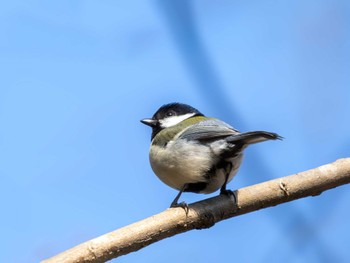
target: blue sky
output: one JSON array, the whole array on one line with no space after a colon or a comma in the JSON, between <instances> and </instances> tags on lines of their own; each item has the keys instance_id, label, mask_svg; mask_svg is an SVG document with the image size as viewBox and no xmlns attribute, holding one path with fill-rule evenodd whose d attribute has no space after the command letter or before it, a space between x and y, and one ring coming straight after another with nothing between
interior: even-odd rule
<instances>
[{"instance_id":1,"label":"blue sky","mask_svg":"<svg viewBox=\"0 0 350 263\"><path fill-rule=\"evenodd\" d=\"M151 130L138 121L145 117L150 117L161 104L176 101L190 104L209 116L219 117L241 131L264 130L276 132L285 137L284 141L263 143L247 149L242 169L228 187L235 189L309 169L350 155L350 126L347 115L350 111L350 5L347 0L295 1L160 1L10 1L2 4L0 12L0 123L0 173L2 180L0 195L2 208L1 229L3 241L0 262L37 262L87 240L157 213L168 207L177 192L160 182L147 163ZM157 243L137 252L119 258L118 262L197 262L228 261L247 262L346 262L350 256L349 246L350 238L349 186L343 186L313 198L308 198L256 212L219 223L211 229L186 233ZM185 193L181 199L193 202L210 196Z\"/></svg>"}]
</instances>

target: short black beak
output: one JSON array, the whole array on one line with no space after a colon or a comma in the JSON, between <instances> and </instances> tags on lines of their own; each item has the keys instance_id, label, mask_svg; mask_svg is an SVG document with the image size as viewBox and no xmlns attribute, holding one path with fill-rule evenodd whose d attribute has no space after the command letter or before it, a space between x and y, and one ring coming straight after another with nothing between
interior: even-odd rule
<instances>
[{"instance_id":1,"label":"short black beak","mask_svg":"<svg viewBox=\"0 0 350 263\"><path fill-rule=\"evenodd\" d=\"M153 119L149 119L148 118L140 120L141 122L142 123L153 128L154 126L155 128L158 124L158 121Z\"/></svg>"}]
</instances>

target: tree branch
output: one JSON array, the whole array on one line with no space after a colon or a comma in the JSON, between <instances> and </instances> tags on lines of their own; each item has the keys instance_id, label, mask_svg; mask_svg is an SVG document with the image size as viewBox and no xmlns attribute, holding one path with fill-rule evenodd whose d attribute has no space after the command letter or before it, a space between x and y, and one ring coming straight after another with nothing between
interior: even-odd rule
<instances>
[{"instance_id":1,"label":"tree branch","mask_svg":"<svg viewBox=\"0 0 350 263\"><path fill-rule=\"evenodd\" d=\"M243 188L235 191L236 200L222 195L211 198L189 205L189 210L187 215L183 208L172 208L138 222L106 234L81 244L44 261L41 263L63 262L67 263L78 262L104 262L113 258L133 252L153 243L168 237L194 229L199 229L208 228L212 226L217 222L236 216L308 196L315 196L321 194L322 192L350 182L350 158L340 159L333 163L321 166L317 168L303 172L269 181Z\"/></svg>"}]
</instances>

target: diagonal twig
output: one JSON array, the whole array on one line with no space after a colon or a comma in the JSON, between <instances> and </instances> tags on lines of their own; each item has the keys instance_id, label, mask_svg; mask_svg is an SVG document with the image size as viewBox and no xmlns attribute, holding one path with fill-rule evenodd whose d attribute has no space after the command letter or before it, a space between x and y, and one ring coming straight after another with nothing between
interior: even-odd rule
<instances>
[{"instance_id":1,"label":"diagonal twig","mask_svg":"<svg viewBox=\"0 0 350 263\"><path fill-rule=\"evenodd\" d=\"M306 171L292 175L272 180L240 189L235 192L235 198L221 195L198 202L189 205L189 210L187 216L184 208L174 208L168 209L158 214L135 223L116 230L81 244L44 261L41 263L66 262L64 263L83 262L104 262L113 258L133 252L153 243L168 237L194 229L202 229L211 227L216 223L223 220L264 208L273 206L308 196L315 196L321 194L322 192L350 182L350 158L340 159L333 163L328 164Z\"/></svg>"}]
</instances>

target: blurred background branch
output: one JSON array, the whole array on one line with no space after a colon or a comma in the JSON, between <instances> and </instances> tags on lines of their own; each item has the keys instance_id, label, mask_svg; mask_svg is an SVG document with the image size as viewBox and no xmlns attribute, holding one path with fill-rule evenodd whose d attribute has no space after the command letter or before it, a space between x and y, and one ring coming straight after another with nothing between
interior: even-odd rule
<instances>
[{"instance_id":1,"label":"blurred background branch","mask_svg":"<svg viewBox=\"0 0 350 263\"><path fill-rule=\"evenodd\" d=\"M175 45L186 69L190 73L194 83L193 87L198 91L198 96L210 107L215 114L235 125L240 130L249 130L247 121L242 112L248 112L251 105L245 108L238 102L243 99L240 95L242 89L249 89L249 81L245 80L240 85L239 82L241 69L237 68L242 65L242 61L237 61L238 56L231 57L227 54L241 52L242 48L226 50L225 61L230 61L227 69L233 80L227 83L224 77L223 70L218 62L218 56L209 48L212 44L211 39L217 34L213 32L208 38L205 33L205 27L200 26L195 3L191 1L182 0L176 1L162 0L157 2L169 31L174 40ZM288 213L282 213L277 209L268 214L275 228L282 232L286 229L291 229L292 235L288 236L288 246L293 254L299 254L301 249L312 246L315 250L314 256L316 261L334 261L338 256L327 244L319 231L314 231L315 223L310 220L301 207L295 204L288 208ZM241 172L247 174L254 174L259 170L259 177L263 182L276 177L272 164L264 161L263 153L253 147L251 157L245 161L247 165L241 168ZM267 94L267 83L260 84L258 89L251 96ZM248 176L241 178L249 185L256 183L255 177ZM271 261L271 255L274 255L275 244L271 251L262 262ZM319 212L317 207L312 206L307 209L315 215ZM233 17L242 15L234 7L231 11ZM322 206L330 210L334 202L330 201ZM248 68L260 63L255 55L252 63ZM272 111L268 119L272 120L277 113ZM250 60L249 55L245 53L243 60ZM232 37L238 42L241 34ZM278 82L277 72L274 76L274 82ZM238 21L234 20L232 27L237 26ZM271 93L280 92L278 87ZM219 44L215 47L219 49L224 46ZM263 61L263 67L270 63ZM283 131L287 139L290 135ZM283 258L275 258L277 263ZM279 68L285 63L279 62ZM300 232L309 233L301 236ZM279 126L276 131L282 132ZM310 112L306 108L303 112ZM337 193L336 198L342 193ZM210 22L206 25L210 28ZM275 67L274 72L279 71ZM289 84L285 83L281 84L285 86ZM307 149L302 150L305 154ZM258 114L255 112L250 116ZM252 16L252 20L257 19ZM322 85L317 83L317 87ZM318 76L323 74L317 73Z\"/></svg>"},{"instance_id":2,"label":"blurred background branch","mask_svg":"<svg viewBox=\"0 0 350 263\"><path fill-rule=\"evenodd\" d=\"M350 158L336 160L336 162L324 165L317 168L292 175L272 180L237 190L235 193L236 198L230 198L221 195L211 198L189 205L189 210L187 215L183 208L168 209L156 215L88 241L77 246L49 259L43 261L43 263L60 262L103 262L140 249L153 243L168 237L194 229L200 229L209 228L219 221L261 209L309 196L315 196L321 194L323 191L331 189L341 185L350 183Z\"/></svg>"},{"instance_id":3,"label":"blurred background branch","mask_svg":"<svg viewBox=\"0 0 350 263\"><path fill-rule=\"evenodd\" d=\"M350 143L350 126L347 120L350 109L350 0L295 1L216 1L156 0L135 2L131 1L4 1L0 13L0 67L2 74L0 80L0 172L3 187L0 192L2 211L3 241L0 262L38 262L108 232L162 211L176 192L165 186L153 173L148 161L149 130L137 121L151 115L159 105L175 101L187 103L201 109L204 114L220 118L241 131L265 129L277 132L287 139L282 143L258 145L247 150L245 159L230 188L237 189L312 168L349 155ZM315 198L307 198L225 221L208 231L190 231L184 235L179 235L122 258L125 263L149 261L154 263L203 262L225 262L233 260L246 263L345 262L350 258L349 242L350 192L345 186ZM187 193L183 196L188 203L193 203L205 197ZM19 240L22 245L18 254Z\"/></svg>"}]
</instances>

